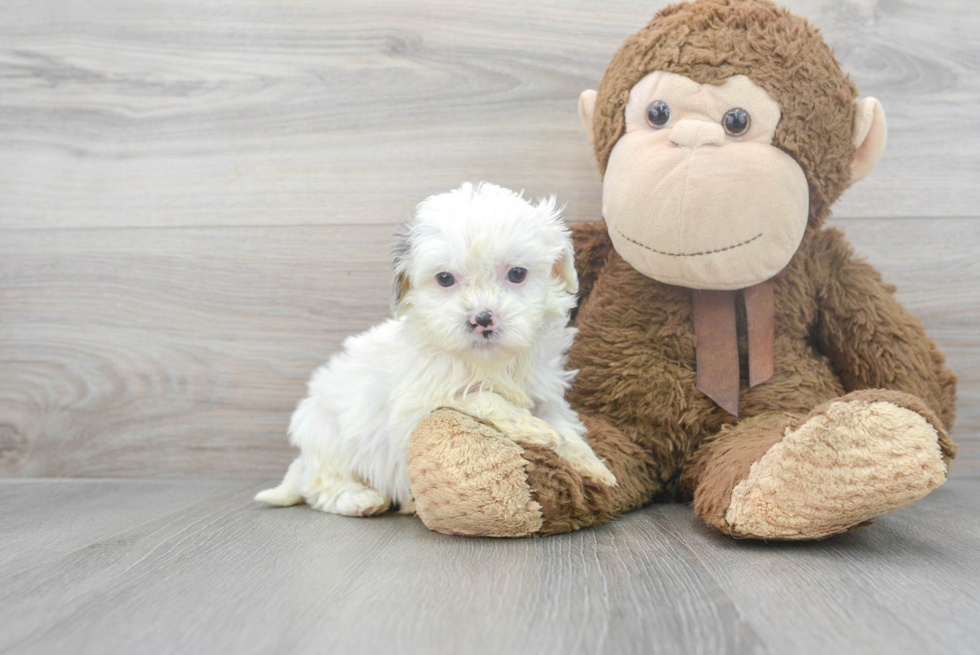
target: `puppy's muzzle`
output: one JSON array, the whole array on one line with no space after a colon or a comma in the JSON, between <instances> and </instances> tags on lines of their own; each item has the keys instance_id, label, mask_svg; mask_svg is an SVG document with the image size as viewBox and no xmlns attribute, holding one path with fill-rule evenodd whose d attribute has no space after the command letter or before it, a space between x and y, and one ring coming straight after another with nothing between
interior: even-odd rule
<instances>
[{"instance_id":1,"label":"puppy's muzzle","mask_svg":"<svg viewBox=\"0 0 980 655\"><path fill-rule=\"evenodd\" d=\"M488 311L483 311L470 317L470 322L471 330L476 334L481 334L484 338L488 338L492 335L495 325L492 313Z\"/></svg>"}]
</instances>

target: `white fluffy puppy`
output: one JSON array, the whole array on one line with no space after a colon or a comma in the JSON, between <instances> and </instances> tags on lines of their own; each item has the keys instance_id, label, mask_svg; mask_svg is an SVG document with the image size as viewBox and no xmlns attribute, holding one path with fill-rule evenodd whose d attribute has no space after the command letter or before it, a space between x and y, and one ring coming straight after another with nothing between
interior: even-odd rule
<instances>
[{"instance_id":1,"label":"white fluffy puppy","mask_svg":"<svg viewBox=\"0 0 980 655\"><path fill-rule=\"evenodd\" d=\"M586 429L563 397L575 373L563 369L575 330L566 326L578 286L571 239L552 197L533 205L511 191L487 183L467 185L423 201L400 235L394 254L393 308L396 317L344 342L342 351L312 375L308 394L293 414L289 428L290 442L301 450L278 487L258 493L256 500L284 506L304 502L321 511L362 517L386 511L393 502L405 513L414 511L407 471L406 454L412 430L421 419L439 407L452 407L495 425L509 438L552 447L584 476L612 486L616 480L583 439Z\"/></svg>"}]
</instances>

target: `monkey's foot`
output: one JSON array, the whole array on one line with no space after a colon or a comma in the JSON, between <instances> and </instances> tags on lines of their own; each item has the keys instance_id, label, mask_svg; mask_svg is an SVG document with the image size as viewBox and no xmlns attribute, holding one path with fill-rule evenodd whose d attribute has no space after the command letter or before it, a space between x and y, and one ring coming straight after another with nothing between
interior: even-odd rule
<instances>
[{"instance_id":1,"label":"monkey's foot","mask_svg":"<svg viewBox=\"0 0 980 655\"><path fill-rule=\"evenodd\" d=\"M724 515L724 530L740 537L787 540L819 539L866 524L871 519L915 501L941 486L947 478L949 460L956 451L936 416L916 398L896 392L871 390L853 393L814 410L802 423L785 428L784 437L767 450L731 492L731 501Z\"/></svg>"}]
</instances>

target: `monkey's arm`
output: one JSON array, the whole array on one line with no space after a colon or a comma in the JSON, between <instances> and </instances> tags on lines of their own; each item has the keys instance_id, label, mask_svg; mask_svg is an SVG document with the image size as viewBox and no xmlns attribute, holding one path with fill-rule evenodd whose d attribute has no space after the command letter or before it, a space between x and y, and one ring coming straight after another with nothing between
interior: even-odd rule
<instances>
[{"instance_id":1,"label":"monkey's arm","mask_svg":"<svg viewBox=\"0 0 980 655\"><path fill-rule=\"evenodd\" d=\"M945 358L925 332L924 326L893 297L895 287L884 282L879 272L867 263L857 258L839 230L827 229L817 235L812 259L817 279L822 281L818 294L819 307L818 336L824 352L832 361L847 391L869 388L893 389L918 396L937 412L948 430L952 425L955 413L956 376L944 366Z\"/></svg>"},{"instance_id":2,"label":"monkey's arm","mask_svg":"<svg viewBox=\"0 0 980 655\"><path fill-rule=\"evenodd\" d=\"M579 281L579 307L583 304L590 292L596 280L612 249L612 245L604 220L575 224L570 227L572 233L575 252L575 266Z\"/></svg>"}]
</instances>

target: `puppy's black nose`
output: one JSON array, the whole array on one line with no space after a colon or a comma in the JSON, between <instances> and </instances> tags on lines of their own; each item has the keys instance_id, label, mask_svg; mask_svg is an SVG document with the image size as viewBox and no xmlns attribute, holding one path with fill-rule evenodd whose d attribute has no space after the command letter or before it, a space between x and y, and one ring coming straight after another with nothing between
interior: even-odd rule
<instances>
[{"instance_id":1,"label":"puppy's black nose","mask_svg":"<svg viewBox=\"0 0 980 655\"><path fill-rule=\"evenodd\" d=\"M491 312L482 312L474 318L475 323L485 328L489 326L493 322L493 318Z\"/></svg>"}]
</instances>

